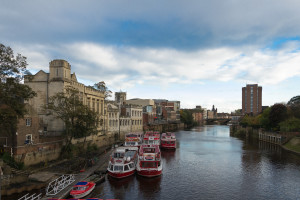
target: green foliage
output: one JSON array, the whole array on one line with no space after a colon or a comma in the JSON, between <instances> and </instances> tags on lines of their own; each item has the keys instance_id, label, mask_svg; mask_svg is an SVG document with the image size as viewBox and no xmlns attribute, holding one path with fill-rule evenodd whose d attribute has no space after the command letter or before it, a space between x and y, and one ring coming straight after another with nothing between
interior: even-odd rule
<instances>
[{"instance_id":1,"label":"green foliage","mask_svg":"<svg viewBox=\"0 0 300 200\"><path fill-rule=\"evenodd\" d=\"M259 116L250 116L246 115L240 120L240 124L244 127L251 126L249 127L258 128L260 127L259 119Z\"/></svg>"},{"instance_id":2,"label":"green foliage","mask_svg":"<svg viewBox=\"0 0 300 200\"><path fill-rule=\"evenodd\" d=\"M99 149L97 145L96 144L92 144L87 146L87 151L86 149L87 153L91 153L95 152Z\"/></svg>"},{"instance_id":3,"label":"green foliage","mask_svg":"<svg viewBox=\"0 0 300 200\"><path fill-rule=\"evenodd\" d=\"M274 104L271 108L269 115L270 124L272 128L274 131L278 131L280 129L279 124L280 122L284 121L287 117L287 107L283 104Z\"/></svg>"},{"instance_id":4,"label":"green foliage","mask_svg":"<svg viewBox=\"0 0 300 200\"><path fill-rule=\"evenodd\" d=\"M83 137L85 138L90 135L96 133L98 120L97 119L97 113L90 109L90 108L83 104L79 97L79 91L71 87L67 87L65 92L61 92L49 98L49 102L48 105L45 105L45 109L54 112L56 117L62 120L65 124L65 134L67 141L67 146L71 144L71 140L74 138L79 138Z\"/></svg>"},{"instance_id":5,"label":"green foliage","mask_svg":"<svg viewBox=\"0 0 300 200\"><path fill-rule=\"evenodd\" d=\"M181 110L180 111L180 118L182 122L188 126L193 126L195 123L193 119L193 116L191 111L187 109L183 109Z\"/></svg>"},{"instance_id":6,"label":"green foliage","mask_svg":"<svg viewBox=\"0 0 300 200\"><path fill-rule=\"evenodd\" d=\"M12 136L11 141L12 147L14 147L15 141L15 134L18 122L18 118L22 118L27 112L24 102L26 100L28 100L37 94L28 86L21 83L23 79L26 72L26 68L27 64L26 61L26 57L20 55L14 56L13 50L9 47L7 47L0 43L0 134L4 134L8 136Z\"/></svg>"},{"instance_id":7,"label":"green foliage","mask_svg":"<svg viewBox=\"0 0 300 200\"><path fill-rule=\"evenodd\" d=\"M20 170L24 168L24 164L23 162L19 162L15 161L13 157L12 157L6 152L4 153L3 153L2 157L1 157L3 161L11 167L15 168Z\"/></svg>"},{"instance_id":8,"label":"green foliage","mask_svg":"<svg viewBox=\"0 0 300 200\"><path fill-rule=\"evenodd\" d=\"M292 98L291 98L289 102L288 101L287 105L290 109L292 115L298 118L300 118L300 96L296 96Z\"/></svg>"},{"instance_id":9,"label":"green foliage","mask_svg":"<svg viewBox=\"0 0 300 200\"><path fill-rule=\"evenodd\" d=\"M104 81L100 81L102 82L95 83L93 87L95 89L103 93L106 100L108 97L111 97L112 92L109 90Z\"/></svg>"},{"instance_id":10,"label":"green foliage","mask_svg":"<svg viewBox=\"0 0 300 200\"><path fill-rule=\"evenodd\" d=\"M270 130L271 128L270 120L269 117L271 109L270 107L268 108L266 108L263 112L263 113L258 116L259 122L262 128L265 128L266 130Z\"/></svg>"},{"instance_id":11,"label":"green foliage","mask_svg":"<svg viewBox=\"0 0 300 200\"><path fill-rule=\"evenodd\" d=\"M287 132L293 132L300 131L300 119L298 118L293 117L288 119L287 119L284 121L279 123L280 127L280 131Z\"/></svg>"}]
</instances>

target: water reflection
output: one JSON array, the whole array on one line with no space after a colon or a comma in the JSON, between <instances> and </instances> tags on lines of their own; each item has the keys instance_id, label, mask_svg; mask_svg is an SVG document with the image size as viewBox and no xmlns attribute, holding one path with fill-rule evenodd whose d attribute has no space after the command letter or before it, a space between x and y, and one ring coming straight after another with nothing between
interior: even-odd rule
<instances>
[{"instance_id":1,"label":"water reflection","mask_svg":"<svg viewBox=\"0 0 300 200\"><path fill-rule=\"evenodd\" d=\"M175 156L176 150L171 150L171 149L169 150L165 150L161 151L162 159L163 157L163 163L164 161L166 165L167 164L173 160Z\"/></svg>"},{"instance_id":2,"label":"water reflection","mask_svg":"<svg viewBox=\"0 0 300 200\"><path fill-rule=\"evenodd\" d=\"M125 199L126 191L130 191L133 186L134 188L134 183L136 178L135 176L131 176L121 179L116 179L112 177L108 176L107 175L107 179L109 183L112 195L114 198L119 199Z\"/></svg>"},{"instance_id":3,"label":"water reflection","mask_svg":"<svg viewBox=\"0 0 300 200\"><path fill-rule=\"evenodd\" d=\"M127 178L119 180L108 177L105 182L96 187L92 197L106 199L165 199L217 199L227 200L244 199L300 199L300 157L283 150L278 146L263 142L245 141L230 136L228 126L204 126L188 131L180 131L176 133L177 142L180 144L175 151L162 151L163 168L163 172L162 176L151 178L147 178L135 175Z\"/></svg>"},{"instance_id":4,"label":"water reflection","mask_svg":"<svg viewBox=\"0 0 300 200\"><path fill-rule=\"evenodd\" d=\"M138 184L138 189L140 193L142 196L138 198L141 199L160 199L159 197L161 189L161 184L162 176L154 177L150 178L139 176L137 176Z\"/></svg>"}]
</instances>

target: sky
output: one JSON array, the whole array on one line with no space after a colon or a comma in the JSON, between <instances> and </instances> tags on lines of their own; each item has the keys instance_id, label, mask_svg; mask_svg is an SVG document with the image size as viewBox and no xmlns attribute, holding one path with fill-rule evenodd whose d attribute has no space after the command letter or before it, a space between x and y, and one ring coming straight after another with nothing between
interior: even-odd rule
<instances>
[{"instance_id":1,"label":"sky","mask_svg":"<svg viewBox=\"0 0 300 200\"><path fill-rule=\"evenodd\" d=\"M0 43L11 47L15 54L19 53L27 57L28 70L34 74L41 70L49 73L49 61L56 59L64 59L70 63L72 73L75 72L79 82L90 85L104 80L110 90L114 92L127 92L127 98L164 99L181 101L181 108L194 108L198 105L208 109L215 105L219 112L230 112L241 108L242 102L242 88L249 84L257 84L263 88L262 99L262 105L270 106L276 103L288 102L291 98L300 94L300 0L190 0L185 1L173 0L166 0L162 1L152 0L53 0L49 1L31 0L0 0Z\"/></svg>"}]
</instances>

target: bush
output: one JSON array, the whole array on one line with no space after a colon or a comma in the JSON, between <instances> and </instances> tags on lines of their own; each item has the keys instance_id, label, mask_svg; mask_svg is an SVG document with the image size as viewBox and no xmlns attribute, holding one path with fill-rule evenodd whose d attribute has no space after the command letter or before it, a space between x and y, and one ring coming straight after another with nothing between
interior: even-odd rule
<instances>
[{"instance_id":1,"label":"bush","mask_svg":"<svg viewBox=\"0 0 300 200\"><path fill-rule=\"evenodd\" d=\"M4 152L3 156L2 154L2 160L11 167L15 168L20 170L24 168L24 164L23 162L19 162L15 161L13 157L11 157L7 152Z\"/></svg>"},{"instance_id":2,"label":"bush","mask_svg":"<svg viewBox=\"0 0 300 200\"><path fill-rule=\"evenodd\" d=\"M293 132L300 131L300 119L298 118L293 117L291 118L290 118L284 121L279 124L280 126L280 131L287 132Z\"/></svg>"}]
</instances>

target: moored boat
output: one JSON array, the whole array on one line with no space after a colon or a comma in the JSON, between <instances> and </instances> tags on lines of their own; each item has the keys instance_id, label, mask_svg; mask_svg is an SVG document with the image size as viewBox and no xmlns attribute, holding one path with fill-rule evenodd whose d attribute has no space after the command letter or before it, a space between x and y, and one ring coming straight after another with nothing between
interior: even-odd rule
<instances>
[{"instance_id":1,"label":"moored boat","mask_svg":"<svg viewBox=\"0 0 300 200\"><path fill-rule=\"evenodd\" d=\"M137 168L137 173L142 176L148 177L152 177L161 175L162 171L162 167L161 154L160 149L158 145L148 145L144 144L140 146L138 159Z\"/></svg>"},{"instance_id":2,"label":"moored boat","mask_svg":"<svg viewBox=\"0 0 300 200\"><path fill-rule=\"evenodd\" d=\"M138 132L136 133L129 133L125 134L125 142L124 146L129 146L138 147L142 144L143 138L143 133Z\"/></svg>"},{"instance_id":3,"label":"moored boat","mask_svg":"<svg viewBox=\"0 0 300 200\"><path fill-rule=\"evenodd\" d=\"M96 184L94 182L90 182L82 181L80 182L79 182L75 185L73 187L70 193L70 195L74 198L80 199L81 198L86 196L92 192L95 187Z\"/></svg>"},{"instance_id":4,"label":"moored boat","mask_svg":"<svg viewBox=\"0 0 300 200\"><path fill-rule=\"evenodd\" d=\"M146 131L144 135L143 144L156 145L160 145L160 135L158 131Z\"/></svg>"},{"instance_id":5,"label":"moored boat","mask_svg":"<svg viewBox=\"0 0 300 200\"><path fill-rule=\"evenodd\" d=\"M118 148L114 150L111 156L111 158L109 162L107 170L109 175L115 178L122 178L127 177L134 174L136 169L136 165L138 156L138 147L118 147Z\"/></svg>"},{"instance_id":6,"label":"moored boat","mask_svg":"<svg viewBox=\"0 0 300 200\"><path fill-rule=\"evenodd\" d=\"M166 132L168 133L162 133L161 138L161 148L168 149L176 149L176 140L175 133L171 132Z\"/></svg>"}]
</instances>

